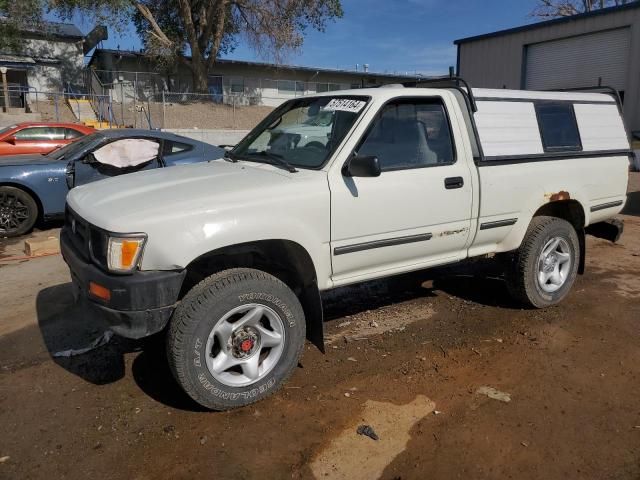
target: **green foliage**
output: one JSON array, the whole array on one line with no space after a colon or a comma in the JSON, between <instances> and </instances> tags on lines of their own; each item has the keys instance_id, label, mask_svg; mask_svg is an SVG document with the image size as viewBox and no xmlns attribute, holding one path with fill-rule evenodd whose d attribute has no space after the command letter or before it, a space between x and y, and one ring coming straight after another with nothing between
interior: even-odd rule
<instances>
[{"instance_id":1,"label":"green foliage","mask_svg":"<svg viewBox=\"0 0 640 480\"><path fill-rule=\"evenodd\" d=\"M164 45L157 41L156 37L150 34L153 28L149 21L137 8L134 14L132 20L141 39L146 52L156 57L157 61L164 63L169 63L177 57L190 55L190 48L183 22L175 15L179 10L178 0L143 0L137 3L144 4L152 14L157 24L172 43L172 46ZM233 24L232 19L227 15L222 40L218 52L218 56L232 52L237 44L236 36L238 32L237 26ZM199 24L200 20L197 12L201 12L210 2L193 0L191 4L191 11L195 12L194 21ZM208 44L204 54L208 58L212 46Z\"/></svg>"},{"instance_id":2,"label":"green foliage","mask_svg":"<svg viewBox=\"0 0 640 480\"><path fill-rule=\"evenodd\" d=\"M45 6L43 0L0 0L0 50L7 52L16 51L20 45L20 31L26 30L39 31L41 26L43 10Z\"/></svg>"},{"instance_id":3,"label":"green foliage","mask_svg":"<svg viewBox=\"0 0 640 480\"><path fill-rule=\"evenodd\" d=\"M340 0L0 0L0 14L8 18L0 24L0 43L15 42L17 32L26 25L36 25L45 11L55 13L63 19L70 19L76 14L93 19L93 23L107 25L111 30L122 31L131 21L135 26L147 53L161 60L168 66L179 62L193 70L195 89L207 91L207 74L219 56L232 51L241 39L253 47L261 56L279 61L287 52L301 48L307 27L323 31L328 21L342 17L343 12Z\"/></svg>"}]
</instances>

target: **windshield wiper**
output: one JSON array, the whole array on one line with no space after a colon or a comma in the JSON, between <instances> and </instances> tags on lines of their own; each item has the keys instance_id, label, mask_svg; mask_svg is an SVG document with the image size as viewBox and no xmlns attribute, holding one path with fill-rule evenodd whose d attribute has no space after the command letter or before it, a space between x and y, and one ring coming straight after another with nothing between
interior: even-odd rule
<instances>
[{"instance_id":1,"label":"windshield wiper","mask_svg":"<svg viewBox=\"0 0 640 480\"><path fill-rule=\"evenodd\" d=\"M264 151L253 152L246 154L247 157L252 156L262 156L270 160L271 160L270 164L276 164L283 167L291 173L294 173L298 171L297 169L285 160L282 156L268 152L263 150Z\"/></svg>"}]
</instances>

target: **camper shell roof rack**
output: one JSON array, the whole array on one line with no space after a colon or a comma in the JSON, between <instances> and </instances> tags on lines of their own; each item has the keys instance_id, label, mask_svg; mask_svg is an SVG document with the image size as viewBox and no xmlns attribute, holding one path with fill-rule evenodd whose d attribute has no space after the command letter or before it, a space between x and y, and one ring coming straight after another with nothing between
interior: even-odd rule
<instances>
[{"instance_id":1,"label":"camper shell roof rack","mask_svg":"<svg viewBox=\"0 0 640 480\"><path fill-rule=\"evenodd\" d=\"M554 89L551 91L568 92L597 92L609 94L614 98L618 106L622 111L622 101L619 92L614 88L610 86L602 85L595 85L597 86L574 87L570 88L558 89Z\"/></svg>"},{"instance_id":2,"label":"camper shell roof rack","mask_svg":"<svg viewBox=\"0 0 640 480\"><path fill-rule=\"evenodd\" d=\"M414 81L404 82L402 85L406 87L419 87L423 85L426 87L435 88L453 88L461 92L464 96L468 98L469 105L471 112L477 112L477 107L472 89L469 83L461 77L453 75L448 75L440 77L416 78Z\"/></svg>"}]
</instances>

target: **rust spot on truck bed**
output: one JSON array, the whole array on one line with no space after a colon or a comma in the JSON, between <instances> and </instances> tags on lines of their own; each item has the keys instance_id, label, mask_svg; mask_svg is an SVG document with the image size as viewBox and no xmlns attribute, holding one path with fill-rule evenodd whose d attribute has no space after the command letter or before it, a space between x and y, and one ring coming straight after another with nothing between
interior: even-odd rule
<instances>
[{"instance_id":1,"label":"rust spot on truck bed","mask_svg":"<svg viewBox=\"0 0 640 480\"><path fill-rule=\"evenodd\" d=\"M559 201L568 200L571 198L569 192L565 191L560 191L556 193L549 193L545 194L545 199L550 202L554 202Z\"/></svg>"}]
</instances>

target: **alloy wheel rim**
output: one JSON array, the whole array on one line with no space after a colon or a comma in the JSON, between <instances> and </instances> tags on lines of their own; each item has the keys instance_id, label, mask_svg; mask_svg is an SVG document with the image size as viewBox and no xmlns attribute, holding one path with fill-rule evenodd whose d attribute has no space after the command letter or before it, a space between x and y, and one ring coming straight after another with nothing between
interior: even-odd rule
<instances>
[{"instance_id":1,"label":"alloy wheel rim","mask_svg":"<svg viewBox=\"0 0 640 480\"><path fill-rule=\"evenodd\" d=\"M553 237L545 243L539 256L538 261L537 281L541 289L547 293L553 293L559 290L566 282L569 277L572 266L571 252L569 244L566 239L559 237Z\"/></svg>"},{"instance_id":2,"label":"alloy wheel rim","mask_svg":"<svg viewBox=\"0 0 640 480\"><path fill-rule=\"evenodd\" d=\"M25 223L29 220L29 207L23 203L18 196L10 193L0 192L0 232L8 232L17 230Z\"/></svg>"},{"instance_id":3,"label":"alloy wheel rim","mask_svg":"<svg viewBox=\"0 0 640 480\"><path fill-rule=\"evenodd\" d=\"M285 332L283 319L272 309L262 304L245 304L230 310L218 321L209 334L206 345L206 364L209 371L216 380L228 386L235 387L242 387L258 382L270 373L277 364L283 353L285 342Z\"/></svg>"}]
</instances>

